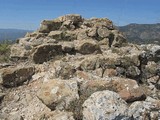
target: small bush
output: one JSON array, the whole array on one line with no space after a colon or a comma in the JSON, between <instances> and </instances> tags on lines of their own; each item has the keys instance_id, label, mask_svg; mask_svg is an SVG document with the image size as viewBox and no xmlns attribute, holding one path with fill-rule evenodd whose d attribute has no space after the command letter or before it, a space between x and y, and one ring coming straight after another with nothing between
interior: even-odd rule
<instances>
[{"instance_id":1,"label":"small bush","mask_svg":"<svg viewBox=\"0 0 160 120\"><path fill-rule=\"evenodd\" d=\"M4 42L0 44L0 62L8 62L9 60L10 48L10 44L8 42Z\"/></svg>"}]
</instances>

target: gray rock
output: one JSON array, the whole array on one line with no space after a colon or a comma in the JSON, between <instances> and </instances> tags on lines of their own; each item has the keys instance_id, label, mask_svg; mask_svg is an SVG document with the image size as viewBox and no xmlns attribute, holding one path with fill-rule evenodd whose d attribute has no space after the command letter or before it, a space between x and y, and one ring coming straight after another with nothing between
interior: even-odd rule
<instances>
[{"instance_id":1,"label":"gray rock","mask_svg":"<svg viewBox=\"0 0 160 120\"><path fill-rule=\"evenodd\" d=\"M101 28L98 28L97 32L99 36L99 37L104 38L109 37L111 33L109 29L108 31L108 29L104 27L99 27Z\"/></svg>"},{"instance_id":2,"label":"gray rock","mask_svg":"<svg viewBox=\"0 0 160 120\"><path fill-rule=\"evenodd\" d=\"M114 35L114 40L113 41L111 40L112 41L111 46L116 47L120 47L125 46L125 45L127 42L126 38L122 35L121 34L115 35L114 33L113 37Z\"/></svg>"},{"instance_id":3,"label":"gray rock","mask_svg":"<svg viewBox=\"0 0 160 120\"><path fill-rule=\"evenodd\" d=\"M97 32L97 28L91 28L88 32L88 36L91 37L97 37L98 36Z\"/></svg>"},{"instance_id":4,"label":"gray rock","mask_svg":"<svg viewBox=\"0 0 160 120\"><path fill-rule=\"evenodd\" d=\"M127 70L127 76L131 78L135 78L139 76L141 72L138 68L139 67L134 66L130 66Z\"/></svg>"},{"instance_id":5,"label":"gray rock","mask_svg":"<svg viewBox=\"0 0 160 120\"><path fill-rule=\"evenodd\" d=\"M75 48L73 42L64 42L59 44L63 45L62 46L62 48L63 52L71 54L74 54L75 52Z\"/></svg>"},{"instance_id":6,"label":"gray rock","mask_svg":"<svg viewBox=\"0 0 160 120\"><path fill-rule=\"evenodd\" d=\"M77 35L77 40L82 40L89 39L88 35L87 34L87 30L85 28L83 31L83 29L79 31Z\"/></svg>"},{"instance_id":7,"label":"gray rock","mask_svg":"<svg viewBox=\"0 0 160 120\"><path fill-rule=\"evenodd\" d=\"M13 46L12 44L10 58L13 60L25 59L28 58L28 57L30 53L30 51L25 49L26 48L22 45L18 44L14 44Z\"/></svg>"},{"instance_id":8,"label":"gray rock","mask_svg":"<svg viewBox=\"0 0 160 120\"><path fill-rule=\"evenodd\" d=\"M55 76L60 78L63 79L68 79L73 77L75 72L76 72L76 69L72 66L67 63L68 62L59 61L55 61L54 65L55 69Z\"/></svg>"},{"instance_id":9,"label":"gray rock","mask_svg":"<svg viewBox=\"0 0 160 120\"><path fill-rule=\"evenodd\" d=\"M127 109L127 105L125 101L121 99L119 95L117 93L110 91L106 90L104 91L96 92L94 93L84 102L83 107L83 119L86 120L100 120L98 119L105 120L118 119L123 119L127 118L126 115Z\"/></svg>"},{"instance_id":10,"label":"gray rock","mask_svg":"<svg viewBox=\"0 0 160 120\"><path fill-rule=\"evenodd\" d=\"M158 62L160 59L160 46L159 45L149 44L147 45L141 45L141 47L145 52L144 51L143 55L148 61L153 61Z\"/></svg>"},{"instance_id":11,"label":"gray rock","mask_svg":"<svg viewBox=\"0 0 160 120\"><path fill-rule=\"evenodd\" d=\"M159 115L160 109L159 111L160 103L159 105L160 101L159 100L155 100L151 98L147 98L146 101L142 102L139 101L132 103L128 110L128 115L134 119L135 120L145 120L143 119L147 120L151 119L152 120L158 120L160 117L160 113Z\"/></svg>"},{"instance_id":12,"label":"gray rock","mask_svg":"<svg viewBox=\"0 0 160 120\"><path fill-rule=\"evenodd\" d=\"M69 21L73 22L75 24L79 22L82 22L83 20L82 16L77 14L67 14L69 15L65 15L58 18L58 20L62 22Z\"/></svg>"}]
</instances>

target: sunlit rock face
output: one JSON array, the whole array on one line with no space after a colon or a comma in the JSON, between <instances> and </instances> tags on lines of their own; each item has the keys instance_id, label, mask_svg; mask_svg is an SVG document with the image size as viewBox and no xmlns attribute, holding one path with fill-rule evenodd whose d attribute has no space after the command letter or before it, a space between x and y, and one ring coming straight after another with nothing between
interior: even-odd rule
<instances>
[{"instance_id":1,"label":"sunlit rock face","mask_svg":"<svg viewBox=\"0 0 160 120\"><path fill-rule=\"evenodd\" d=\"M6 64L0 64L0 100L1 104L0 115L0 119L15 120L33 120L55 120L95 120L99 119L104 120L108 120L113 119L117 120L122 119L127 120L132 119L139 120L151 119L156 120L160 119L160 112L159 108L160 96L160 46L151 44L147 45L139 45L128 43L126 39L121 32L114 28L112 21L106 18L96 18L86 19L77 14L72 14L68 15L65 15L52 20L43 20L39 29L31 33L27 33L24 38L19 38L16 44L11 46L10 57L10 62Z\"/></svg>"}]
</instances>

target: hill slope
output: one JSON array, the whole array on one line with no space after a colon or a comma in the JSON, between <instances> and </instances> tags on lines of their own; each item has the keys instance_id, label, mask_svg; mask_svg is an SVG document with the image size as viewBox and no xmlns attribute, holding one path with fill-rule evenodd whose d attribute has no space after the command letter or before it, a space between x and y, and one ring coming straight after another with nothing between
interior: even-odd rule
<instances>
[{"instance_id":1,"label":"hill slope","mask_svg":"<svg viewBox=\"0 0 160 120\"><path fill-rule=\"evenodd\" d=\"M0 41L7 40L16 40L17 38L24 37L24 35L28 32L33 32L31 30L27 30L15 29L0 29Z\"/></svg>"},{"instance_id":2,"label":"hill slope","mask_svg":"<svg viewBox=\"0 0 160 120\"><path fill-rule=\"evenodd\" d=\"M156 23L158 24L130 24L125 26L121 26L120 25L119 30L124 33L129 41L130 42L141 44L142 43L153 43L160 44L160 23Z\"/></svg>"}]
</instances>

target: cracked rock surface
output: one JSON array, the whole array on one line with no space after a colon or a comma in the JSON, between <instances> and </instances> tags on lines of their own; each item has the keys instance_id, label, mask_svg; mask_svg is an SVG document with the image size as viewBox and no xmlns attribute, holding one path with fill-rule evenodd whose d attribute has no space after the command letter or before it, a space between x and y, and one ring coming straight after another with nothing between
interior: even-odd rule
<instances>
[{"instance_id":1,"label":"cracked rock surface","mask_svg":"<svg viewBox=\"0 0 160 120\"><path fill-rule=\"evenodd\" d=\"M77 14L70 14L51 20L43 20L39 29L31 33L27 33L24 38L19 38L16 43L11 46L10 60L9 63L5 63L0 66L0 120L113 120L160 120L160 46L155 44L139 45L128 43L126 39L114 26L111 20L104 18L98 18L86 19Z\"/></svg>"}]
</instances>

